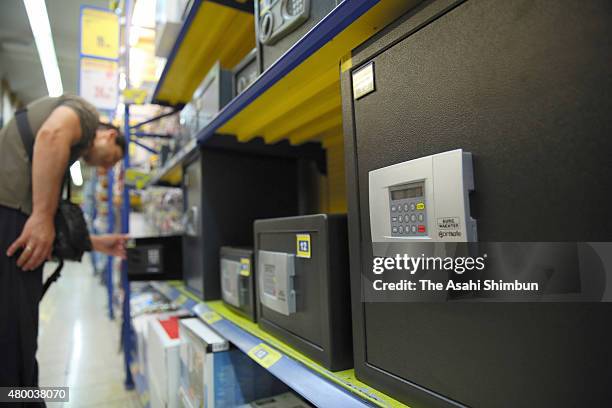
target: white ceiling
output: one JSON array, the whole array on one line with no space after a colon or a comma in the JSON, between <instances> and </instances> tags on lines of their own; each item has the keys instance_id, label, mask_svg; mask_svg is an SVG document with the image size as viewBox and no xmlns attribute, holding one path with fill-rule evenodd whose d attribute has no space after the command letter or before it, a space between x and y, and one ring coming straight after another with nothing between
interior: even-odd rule
<instances>
[{"instance_id":1,"label":"white ceiling","mask_svg":"<svg viewBox=\"0 0 612 408\"><path fill-rule=\"evenodd\" d=\"M1 0L0 5L0 77L7 80L12 90L24 104L48 94L32 33L22 0ZM106 8L109 4L108 0L90 0L86 1L72 0L46 0L47 8L64 90L65 93L76 93L78 79L79 27L80 5L89 5Z\"/></svg>"}]
</instances>

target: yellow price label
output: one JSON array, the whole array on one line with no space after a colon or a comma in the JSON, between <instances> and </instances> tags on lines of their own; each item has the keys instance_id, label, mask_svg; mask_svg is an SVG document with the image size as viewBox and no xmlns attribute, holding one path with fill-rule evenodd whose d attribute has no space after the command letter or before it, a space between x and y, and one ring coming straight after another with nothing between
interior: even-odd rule
<instances>
[{"instance_id":1,"label":"yellow price label","mask_svg":"<svg viewBox=\"0 0 612 408\"><path fill-rule=\"evenodd\" d=\"M138 188L136 189L141 189L150 181L151 175L135 169L128 169L125 173L125 182L129 185Z\"/></svg>"},{"instance_id":2,"label":"yellow price label","mask_svg":"<svg viewBox=\"0 0 612 408\"><path fill-rule=\"evenodd\" d=\"M81 54L96 57L115 59L119 59L119 16L113 12L89 7L83 7L81 17Z\"/></svg>"},{"instance_id":3,"label":"yellow price label","mask_svg":"<svg viewBox=\"0 0 612 408\"><path fill-rule=\"evenodd\" d=\"M187 297L185 295L181 294L182 295L178 296L174 303L180 306L181 306L187 301Z\"/></svg>"},{"instance_id":4,"label":"yellow price label","mask_svg":"<svg viewBox=\"0 0 612 408\"><path fill-rule=\"evenodd\" d=\"M222 317L217 313L213 311L208 311L203 313L199 316L208 324L213 324L218 321L222 319Z\"/></svg>"},{"instance_id":5,"label":"yellow price label","mask_svg":"<svg viewBox=\"0 0 612 408\"><path fill-rule=\"evenodd\" d=\"M277 362L282 356L281 354L264 343L261 343L249 350L248 355L260 365L267 369Z\"/></svg>"},{"instance_id":6,"label":"yellow price label","mask_svg":"<svg viewBox=\"0 0 612 408\"><path fill-rule=\"evenodd\" d=\"M304 258L311 258L311 241L310 234L296 234L296 246L297 244L296 253L297 257Z\"/></svg>"},{"instance_id":7,"label":"yellow price label","mask_svg":"<svg viewBox=\"0 0 612 408\"><path fill-rule=\"evenodd\" d=\"M150 399L149 393L148 391L144 391L142 394L140 399L143 406L145 406L149 403Z\"/></svg>"},{"instance_id":8,"label":"yellow price label","mask_svg":"<svg viewBox=\"0 0 612 408\"><path fill-rule=\"evenodd\" d=\"M241 276L245 276L246 277L250 276L250 259L248 258L241 258L240 261L241 266L240 273Z\"/></svg>"},{"instance_id":9,"label":"yellow price label","mask_svg":"<svg viewBox=\"0 0 612 408\"><path fill-rule=\"evenodd\" d=\"M146 100L148 93L146 89L133 88L123 90L124 103L129 104L144 104Z\"/></svg>"}]
</instances>

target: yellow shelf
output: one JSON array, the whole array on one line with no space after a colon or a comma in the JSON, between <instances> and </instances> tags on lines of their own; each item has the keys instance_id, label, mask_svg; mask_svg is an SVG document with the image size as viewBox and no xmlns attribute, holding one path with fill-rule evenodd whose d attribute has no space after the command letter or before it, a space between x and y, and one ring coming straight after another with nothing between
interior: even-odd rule
<instances>
[{"instance_id":1,"label":"yellow shelf","mask_svg":"<svg viewBox=\"0 0 612 408\"><path fill-rule=\"evenodd\" d=\"M346 70L351 68L350 52L395 19L419 3L415 0L382 0L365 13L290 72L278 81L247 106L231 118L217 130L219 133L236 135L240 141L246 141L261 135L267 143L272 143L285 139L296 145L308 141L322 141L342 135L342 120L340 86L339 82L341 69Z\"/></svg>"},{"instance_id":2,"label":"yellow shelf","mask_svg":"<svg viewBox=\"0 0 612 408\"><path fill-rule=\"evenodd\" d=\"M195 90L206 74L216 61L220 61L223 68L229 69L236 65L245 55L255 47L254 19L253 14L235 7L230 7L213 1L206 0L195 3L177 41L175 48L168 61L154 95L155 102L162 102L172 105L184 104L190 101ZM236 1L240 5L245 1Z\"/></svg>"}]
</instances>

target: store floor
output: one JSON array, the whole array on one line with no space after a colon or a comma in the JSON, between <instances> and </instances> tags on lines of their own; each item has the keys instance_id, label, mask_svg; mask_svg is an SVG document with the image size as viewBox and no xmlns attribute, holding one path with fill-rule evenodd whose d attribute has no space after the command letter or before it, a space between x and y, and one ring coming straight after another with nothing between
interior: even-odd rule
<instances>
[{"instance_id":1,"label":"store floor","mask_svg":"<svg viewBox=\"0 0 612 408\"><path fill-rule=\"evenodd\" d=\"M85 256L82 263L67 263L62 273L62 277L52 286L40 305L40 327L38 343L39 380L40 386L70 386L70 403L48 403L49 407L141 407L136 391L125 391L123 384L125 374L123 364L123 356L119 350L119 319L112 321L108 318L106 291L93 274L90 258ZM45 268L45 277L52 271L52 264Z\"/></svg>"}]
</instances>

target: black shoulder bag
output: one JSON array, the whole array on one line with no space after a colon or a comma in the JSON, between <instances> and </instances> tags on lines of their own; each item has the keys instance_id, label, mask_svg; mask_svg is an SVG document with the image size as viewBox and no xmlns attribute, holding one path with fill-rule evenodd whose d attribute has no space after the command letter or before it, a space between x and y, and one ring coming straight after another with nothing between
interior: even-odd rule
<instances>
[{"instance_id":1,"label":"black shoulder bag","mask_svg":"<svg viewBox=\"0 0 612 408\"><path fill-rule=\"evenodd\" d=\"M70 180L67 172L65 179L67 191L67 199L61 199L54 219L55 231L56 236L53 245L52 255L59 263L52 275L45 282L43 288L42 297L45 294L51 284L59 278L65 260L81 261L84 252L90 251L92 247L87 226L81 208L69 200L70 196ZM21 109L15 113L15 117L18 129L31 164L33 158L34 136L31 127L27 118L27 109Z\"/></svg>"}]
</instances>

